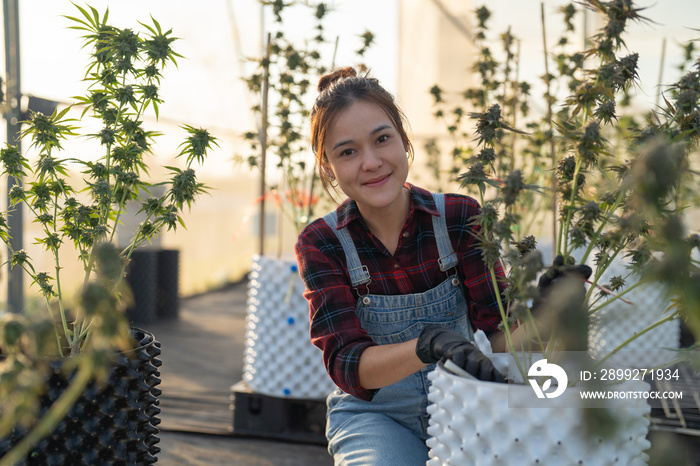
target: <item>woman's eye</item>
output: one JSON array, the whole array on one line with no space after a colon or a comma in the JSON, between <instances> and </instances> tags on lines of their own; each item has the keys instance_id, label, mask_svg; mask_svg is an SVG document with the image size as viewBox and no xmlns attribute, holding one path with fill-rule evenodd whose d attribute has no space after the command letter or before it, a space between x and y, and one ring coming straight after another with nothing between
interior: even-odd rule
<instances>
[{"instance_id":1,"label":"woman's eye","mask_svg":"<svg viewBox=\"0 0 700 466\"><path fill-rule=\"evenodd\" d=\"M342 156L347 156L352 154L353 152L353 150L351 149L346 149L339 154Z\"/></svg>"},{"instance_id":2,"label":"woman's eye","mask_svg":"<svg viewBox=\"0 0 700 466\"><path fill-rule=\"evenodd\" d=\"M381 135L377 140L378 143L381 143L386 141L389 137L388 135Z\"/></svg>"}]
</instances>

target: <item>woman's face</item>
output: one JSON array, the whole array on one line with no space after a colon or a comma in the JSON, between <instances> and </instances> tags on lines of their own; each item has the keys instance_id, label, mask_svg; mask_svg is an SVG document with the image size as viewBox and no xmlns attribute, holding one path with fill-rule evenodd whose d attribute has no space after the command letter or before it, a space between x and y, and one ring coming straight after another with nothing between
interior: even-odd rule
<instances>
[{"instance_id":1,"label":"woman's face","mask_svg":"<svg viewBox=\"0 0 700 466\"><path fill-rule=\"evenodd\" d=\"M339 186L348 197L356 201L361 210L370 209L384 209L399 205L404 184L407 178L409 165L404 145L399 132L386 112L376 104L364 101L357 101L348 108L339 114L329 128L324 147L328 163L327 169L335 176Z\"/></svg>"}]
</instances>

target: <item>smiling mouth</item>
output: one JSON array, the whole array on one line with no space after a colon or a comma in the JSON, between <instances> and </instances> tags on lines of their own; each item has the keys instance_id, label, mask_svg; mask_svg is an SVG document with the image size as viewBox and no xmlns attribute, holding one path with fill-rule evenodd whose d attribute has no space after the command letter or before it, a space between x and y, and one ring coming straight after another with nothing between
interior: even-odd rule
<instances>
[{"instance_id":1,"label":"smiling mouth","mask_svg":"<svg viewBox=\"0 0 700 466\"><path fill-rule=\"evenodd\" d=\"M391 176L391 173L375 178L374 178L362 184L365 186L370 186L368 187L376 186L381 184Z\"/></svg>"}]
</instances>

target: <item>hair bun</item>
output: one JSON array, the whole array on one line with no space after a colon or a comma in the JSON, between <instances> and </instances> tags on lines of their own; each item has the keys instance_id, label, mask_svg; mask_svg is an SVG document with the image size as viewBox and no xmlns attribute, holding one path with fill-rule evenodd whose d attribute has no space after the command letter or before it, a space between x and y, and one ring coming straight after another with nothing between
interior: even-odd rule
<instances>
[{"instance_id":1,"label":"hair bun","mask_svg":"<svg viewBox=\"0 0 700 466\"><path fill-rule=\"evenodd\" d=\"M318 83L318 93L322 92L329 87L335 82L343 79L357 76L356 70L352 67L345 67L331 72L326 74L321 77Z\"/></svg>"}]
</instances>

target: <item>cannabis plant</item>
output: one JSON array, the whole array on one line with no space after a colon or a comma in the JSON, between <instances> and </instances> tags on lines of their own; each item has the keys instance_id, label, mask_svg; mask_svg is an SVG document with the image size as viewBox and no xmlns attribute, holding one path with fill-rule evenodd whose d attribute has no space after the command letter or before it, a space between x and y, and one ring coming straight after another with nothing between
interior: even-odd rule
<instances>
[{"instance_id":1,"label":"cannabis plant","mask_svg":"<svg viewBox=\"0 0 700 466\"><path fill-rule=\"evenodd\" d=\"M55 267L48 271L36 269L26 250L10 250L9 261L12 267L22 267L45 303L45 315L40 317L35 312L5 313L0 320L0 347L5 356L0 365L1 435L7 432L15 420L27 422L36 416L36 396L41 390L41 369L45 356L74 356L74 366L82 368L75 377L77 395L96 372L104 372L114 350L130 348L129 331L123 310L129 296L123 278L132 252L165 229L172 230L183 224L181 214L206 188L197 178L193 166L204 161L207 152L217 141L207 130L184 125L180 156L183 161L182 167L167 167L171 178L157 183L145 182L156 132L146 129L143 120L148 110L158 115L161 102L159 91L163 71L180 57L171 47L176 38L151 17L151 23L139 23L145 30L140 33L128 28L121 29L108 24L108 10L101 16L95 8L77 6L78 16L66 16L72 28L83 33L85 47L91 51L85 79L88 91L70 107L47 115L33 112L20 136L29 141L35 163L10 145L0 151L3 174L25 183L8 187L11 206L27 208L33 221L41 226L41 234L35 239L53 259ZM123 251L113 245L117 226L128 201L141 200L141 210L146 216ZM78 302L70 302L63 282L62 253L67 248L75 251L84 270L82 290ZM81 160L63 148L68 140L96 140L102 153L94 160ZM95 133L83 134L68 112L81 109L83 116L95 119L101 127ZM0 216L0 237L10 249L10 234L5 220L11 211ZM165 194L159 197L149 195L152 186L166 186ZM82 183L76 184L70 173L82 173Z\"/></svg>"},{"instance_id":2,"label":"cannabis plant","mask_svg":"<svg viewBox=\"0 0 700 466\"><path fill-rule=\"evenodd\" d=\"M308 149L307 129L309 112L316 94L316 84L321 76L334 66L333 40L328 39L323 24L330 10L326 2L282 2L261 0L273 19L264 56L252 60L255 66L254 72L245 78L248 89L260 101L252 109L259 125L256 131L248 131L243 135L250 144L250 154L246 158L249 166L260 169L264 182L264 197L273 199L286 219L293 224L298 234L313 217L313 208L320 198L316 188L317 174L314 160ZM314 28L302 39L289 37L283 18L288 11L295 9L297 13L307 11L312 20ZM361 43L356 53L360 59L375 40L371 32L366 32L360 37Z\"/></svg>"},{"instance_id":3,"label":"cannabis plant","mask_svg":"<svg viewBox=\"0 0 700 466\"><path fill-rule=\"evenodd\" d=\"M637 68L638 54L627 52L623 35L629 23L647 21L631 0L574 2L560 9L566 28L556 45L546 57L548 65L543 75L545 114L531 116L528 103L530 86L514 80L511 32L502 35L503 58L500 62L487 46L487 21L491 13L484 7L477 9L477 45L480 52L473 71L479 83L463 93L464 104L451 110L445 108L443 91L438 85L431 90L436 104L436 116L445 120L456 144L453 153L463 186L477 189L483 208L478 217L483 258L492 269L501 258L507 267L506 300L500 303L504 331L512 352L523 348L513 346L511 330L517 326L526 329L540 350L585 348L588 317L651 277L670 283L676 300L664 317L632 338L636 338L662 323L682 316L687 319L696 336L700 336L700 317L697 304L698 268L691 251L698 246L697 235L688 237L683 225L683 213L696 199L697 173L692 170L692 160L700 134L698 96L698 61L691 62L692 69L676 83L668 87L663 104L646 115L643 120L624 112L639 78ZM543 224L542 206L547 206L554 221L552 231L555 253L562 256L565 262L595 265L582 314L564 312L568 304L563 301L552 312L559 325L541 335L532 315L531 304L538 296L535 280L552 258L543 258L537 249L536 224ZM604 18L604 26L591 39L587 49L570 52L574 21L582 5ZM626 275L613 277L609 284L598 283L616 258L626 256L631 266ZM643 280L627 283L635 271L641 274ZM471 121L476 137L461 127Z\"/></svg>"}]
</instances>

